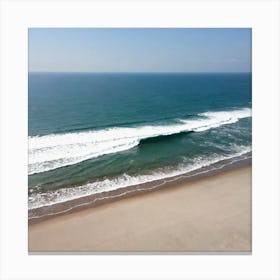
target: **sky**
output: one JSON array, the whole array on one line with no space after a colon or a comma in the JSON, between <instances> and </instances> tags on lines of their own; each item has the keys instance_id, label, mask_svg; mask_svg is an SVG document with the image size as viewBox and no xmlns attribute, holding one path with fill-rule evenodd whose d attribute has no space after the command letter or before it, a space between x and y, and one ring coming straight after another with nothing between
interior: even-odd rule
<instances>
[{"instance_id":1,"label":"sky","mask_svg":"<svg viewBox=\"0 0 280 280\"><path fill-rule=\"evenodd\" d=\"M30 28L28 37L29 43L29 72L35 72L251 72L251 28L126 28Z\"/></svg>"}]
</instances>

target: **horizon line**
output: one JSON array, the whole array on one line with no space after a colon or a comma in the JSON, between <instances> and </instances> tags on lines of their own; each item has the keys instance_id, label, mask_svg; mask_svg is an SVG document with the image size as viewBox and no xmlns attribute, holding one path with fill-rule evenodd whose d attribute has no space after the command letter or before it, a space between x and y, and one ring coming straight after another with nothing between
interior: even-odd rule
<instances>
[{"instance_id":1,"label":"horizon line","mask_svg":"<svg viewBox=\"0 0 280 280\"><path fill-rule=\"evenodd\" d=\"M210 73L217 74L231 74L238 73L242 74L243 73L252 74L252 71L224 71L226 72L214 71L216 72L198 71L194 72L188 71L185 72L181 71L175 72L177 71L172 72L162 71L136 71L128 71L130 72L122 71L99 71L101 72L93 71L28 71L28 73L71 73L75 74L80 73L103 74L204 74L202 73L208 74L212 74Z\"/></svg>"}]
</instances>

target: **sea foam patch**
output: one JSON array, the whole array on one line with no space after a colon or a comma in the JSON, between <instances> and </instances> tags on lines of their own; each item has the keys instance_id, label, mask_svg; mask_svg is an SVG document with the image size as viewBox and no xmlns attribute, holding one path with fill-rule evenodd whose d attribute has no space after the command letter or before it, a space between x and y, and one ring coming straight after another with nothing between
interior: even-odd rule
<instances>
[{"instance_id":1,"label":"sea foam patch","mask_svg":"<svg viewBox=\"0 0 280 280\"><path fill-rule=\"evenodd\" d=\"M95 194L119 189L163 179L170 180L167 178L173 178L171 177L182 175L182 177L194 176L199 174L201 168L207 167L211 167L212 165L225 160L231 160L226 164L229 165L237 161L246 159L251 151L251 146L233 146L232 148L233 154L226 156L198 157L194 159L192 163L183 163L177 166L172 169L160 168L151 172L150 174L141 174L133 176L132 175L124 174L120 175L115 178L102 180L93 182L78 186L66 188L62 188L57 190L44 192L32 192L29 197L29 204L28 202L29 209L35 209L39 207L51 205L87 196ZM223 165L217 167L213 167L203 171L203 173L224 167ZM167 181L165 181L154 187L159 187ZM198 170L192 175L188 175L188 173Z\"/></svg>"}]
</instances>

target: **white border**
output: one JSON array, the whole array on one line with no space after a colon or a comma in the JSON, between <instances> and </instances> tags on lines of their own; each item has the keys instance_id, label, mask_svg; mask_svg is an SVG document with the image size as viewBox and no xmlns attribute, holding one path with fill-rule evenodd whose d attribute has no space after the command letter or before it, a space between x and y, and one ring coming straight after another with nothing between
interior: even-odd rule
<instances>
[{"instance_id":1,"label":"white border","mask_svg":"<svg viewBox=\"0 0 280 280\"><path fill-rule=\"evenodd\" d=\"M279 1L210 1L51 1L18 1L1 1L1 163L1 244L0 274L3 279L161 279L279 279L279 235L279 204L279 169L279 103ZM127 255L117 256L75 255L33 256L27 254L27 97L27 27L253 27L253 254L244 256L228 255L199 255L155 256Z\"/></svg>"}]
</instances>

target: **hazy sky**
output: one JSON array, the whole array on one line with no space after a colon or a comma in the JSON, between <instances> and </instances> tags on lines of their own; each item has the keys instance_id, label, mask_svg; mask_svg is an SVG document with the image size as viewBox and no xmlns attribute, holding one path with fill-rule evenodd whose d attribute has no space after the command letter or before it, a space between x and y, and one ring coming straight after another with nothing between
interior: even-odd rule
<instances>
[{"instance_id":1,"label":"hazy sky","mask_svg":"<svg viewBox=\"0 0 280 280\"><path fill-rule=\"evenodd\" d=\"M183 28L179 29L169 28L165 29L147 28L120 28L116 29L112 28L73 28L31 28L29 32L29 71L74 72L251 72L251 29L216 29L187 29Z\"/></svg>"}]
</instances>

